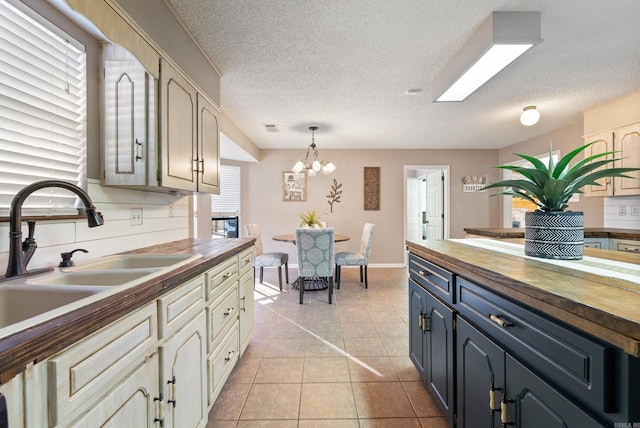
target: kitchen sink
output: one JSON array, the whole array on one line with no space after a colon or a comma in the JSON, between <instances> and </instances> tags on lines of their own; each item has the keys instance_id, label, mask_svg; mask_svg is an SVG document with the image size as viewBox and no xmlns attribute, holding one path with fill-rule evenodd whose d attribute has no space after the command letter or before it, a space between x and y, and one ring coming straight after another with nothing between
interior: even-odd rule
<instances>
[{"instance_id":1,"label":"kitchen sink","mask_svg":"<svg viewBox=\"0 0 640 428\"><path fill-rule=\"evenodd\" d=\"M41 315L58 308L104 291L105 287L65 287L30 285L28 284L8 284L0 286L0 328L16 324L22 321Z\"/></svg>"},{"instance_id":2,"label":"kitchen sink","mask_svg":"<svg viewBox=\"0 0 640 428\"><path fill-rule=\"evenodd\" d=\"M123 269L169 268L173 269L189 263L201 257L201 254L122 254L108 256L77 266L59 269L64 272L74 272L90 270L93 271L102 270Z\"/></svg>"},{"instance_id":3,"label":"kitchen sink","mask_svg":"<svg viewBox=\"0 0 640 428\"><path fill-rule=\"evenodd\" d=\"M159 268L153 269L117 269L107 270L75 271L59 272L34 278L28 280L26 284L47 285L87 286L112 286L131 285L135 282L141 282L147 279L152 275L158 272Z\"/></svg>"}]
</instances>

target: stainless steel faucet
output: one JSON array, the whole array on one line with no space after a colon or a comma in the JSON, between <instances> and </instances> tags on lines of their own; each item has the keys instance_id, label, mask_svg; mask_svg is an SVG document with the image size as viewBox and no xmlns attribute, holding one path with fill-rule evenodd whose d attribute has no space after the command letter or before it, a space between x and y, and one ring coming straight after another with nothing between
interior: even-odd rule
<instances>
[{"instance_id":1,"label":"stainless steel faucet","mask_svg":"<svg viewBox=\"0 0 640 428\"><path fill-rule=\"evenodd\" d=\"M35 221L28 221L29 229L29 237L22 242L22 232L21 228L22 218L21 210L24 202L29 195L40 189L48 187L57 187L69 190L74 193L80 198L84 205L89 227L95 227L103 224L103 218L100 212L97 212L89 195L83 190L77 186L68 182L56 180L44 180L27 185L16 194L12 201L10 211L10 231L9 236L10 240L9 257L8 264L5 276L10 277L20 276L28 274L26 267L37 246L33 236L35 228Z\"/></svg>"}]
</instances>

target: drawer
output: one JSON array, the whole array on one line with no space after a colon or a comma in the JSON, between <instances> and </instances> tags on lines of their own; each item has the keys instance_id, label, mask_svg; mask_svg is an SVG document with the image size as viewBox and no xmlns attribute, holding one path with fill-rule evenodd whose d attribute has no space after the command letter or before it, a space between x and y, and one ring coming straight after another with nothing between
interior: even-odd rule
<instances>
[{"instance_id":1,"label":"drawer","mask_svg":"<svg viewBox=\"0 0 640 428\"><path fill-rule=\"evenodd\" d=\"M498 343L511 354L560 388L583 400L601 411L612 411L612 376L606 374L612 369L614 350L565 326L502 297L458 276L456 280L458 302L455 306L459 314L482 330L493 340Z\"/></svg>"},{"instance_id":2,"label":"drawer","mask_svg":"<svg viewBox=\"0 0 640 428\"><path fill-rule=\"evenodd\" d=\"M166 337L177 331L204 310L204 294L203 289L205 276L201 275L180 286L173 291L164 295L158 299L159 329L159 338Z\"/></svg>"},{"instance_id":3,"label":"drawer","mask_svg":"<svg viewBox=\"0 0 640 428\"><path fill-rule=\"evenodd\" d=\"M239 271L239 276L242 277L248 272L253 269L254 261L254 254L253 247L249 247L251 248L245 250L238 255Z\"/></svg>"},{"instance_id":4,"label":"drawer","mask_svg":"<svg viewBox=\"0 0 640 428\"><path fill-rule=\"evenodd\" d=\"M79 416L95 405L96 400L122 382L128 373L142 362L155 346L157 339L157 310L154 302L111 324L58 354L47 361L49 409L49 426L56 426L62 422Z\"/></svg>"},{"instance_id":5,"label":"drawer","mask_svg":"<svg viewBox=\"0 0 640 428\"><path fill-rule=\"evenodd\" d=\"M234 256L224 261L214 268L209 271L205 274L206 280L205 295L208 302L213 300L225 291L227 285L228 285L238 280L238 257Z\"/></svg>"},{"instance_id":6,"label":"drawer","mask_svg":"<svg viewBox=\"0 0 640 428\"><path fill-rule=\"evenodd\" d=\"M234 327L229 331L222 342L208 360L208 403L210 407L213 404L238 359L239 347L239 332L238 323L236 322Z\"/></svg>"},{"instance_id":7,"label":"drawer","mask_svg":"<svg viewBox=\"0 0 640 428\"><path fill-rule=\"evenodd\" d=\"M628 252L636 253L640 253L640 241L623 241L615 239L611 241L613 246L612 250Z\"/></svg>"},{"instance_id":8,"label":"drawer","mask_svg":"<svg viewBox=\"0 0 640 428\"><path fill-rule=\"evenodd\" d=\"M414 255L410 253L409 258L409 273L412 279L418 283L424 288L440 298L444 301L453 304L454 302L454 295L453 274L450 272L436 265Z\"/></svg>"},{"instance_id":9,"label":"drawer","mask_svg":"<svg viewBox=\"0 0 640 428\"><path fill-rule=\"evenodd\" d=\"M210 354L219 342L218 337L227 325L238 319L239 308L238 307L238 286L232 287L222 296L209 306L207 308L207 329L208 345L207 347Z\"/></svg>"}]
</instances>

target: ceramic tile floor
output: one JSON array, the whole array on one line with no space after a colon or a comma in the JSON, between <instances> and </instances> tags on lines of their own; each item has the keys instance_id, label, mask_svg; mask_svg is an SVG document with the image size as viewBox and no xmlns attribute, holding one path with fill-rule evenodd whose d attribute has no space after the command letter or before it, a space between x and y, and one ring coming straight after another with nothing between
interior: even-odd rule
<instances>
[{"instance_id":1,"label":"ceramic tile floor","mask_svg":"<svg viewBox=\"0 0 640 428\"><path fill-rule=\"evenodd\" d=\"M447 424L419 377L408 357L408 305L406 268L369 268L369 289L360 284L358 268L343 268L341 289L335 291L333 305L327 304L327 290L305 293L304 305L300 305L298 291L285 284L283 292L278 291L277 269L265 269L264 284L256 284L254 336L244 355L234 369L210 413L207 428L257 427L274 428L405 428L445 428ZM290 269L290 279L297 278L296 269Z\"/></svg>"}]
</instances>

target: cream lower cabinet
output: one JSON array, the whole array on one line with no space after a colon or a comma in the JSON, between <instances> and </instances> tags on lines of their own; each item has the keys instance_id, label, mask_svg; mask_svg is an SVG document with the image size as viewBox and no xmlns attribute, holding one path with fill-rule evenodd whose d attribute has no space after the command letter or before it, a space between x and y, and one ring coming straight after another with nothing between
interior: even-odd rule
<instances>
[{"instance_id":1,"label":"cream lower cabinet","mask_svg":"<svg viewBox=\"0 0 640 428\"><path fill-rule=\"evenodd\" d=\"M208 378L208 396L209 406L212 406L238 360L246 348L253 332L254 296L253 248L249 248L238 255L225 261L215 268L206 273L207 319L207 326L208 352L207 356Z\"/></svg>"},{"instance_id":2,"label":"cream lower cabinet","mask_svg":"<svg viewBox=\"0 0 640 428\"><path fill-rule=\"evenodd\" d=\"M254 262L253 248L250 248L239 254L238 258L240 279L239 280L239 310L240 328L239 332L240 336L240 357L243 355L253 335L254 325L254 293L255 285L253 261Z\"/></svg>"},{"instance_id":3,"label":"cream lower cabinet","mask_svg":"<svg viewBox=\"0 0 640 428\"><path fill-rule=\"evenodd\" d=\"M48 394L49 426L105 426L94 419L86 419L87 412L97 411L96 407L101 408L95 417L105 422L118 418L118 413L125 408L128 415L136 414L138 419L153 422L154 417L153 395L157 395L158 375L157 366L150 380L143 376L136 377L142 384L123 387L125 383L132 381L131 373L136 371L152 355L156 352L157 334L157 311L155 301L90 336L47 361L48 377L47 384ZM152 363L144 368L153 367ZM138 425L142 427L154 425Z\"/></svg>"}]
</instances>

